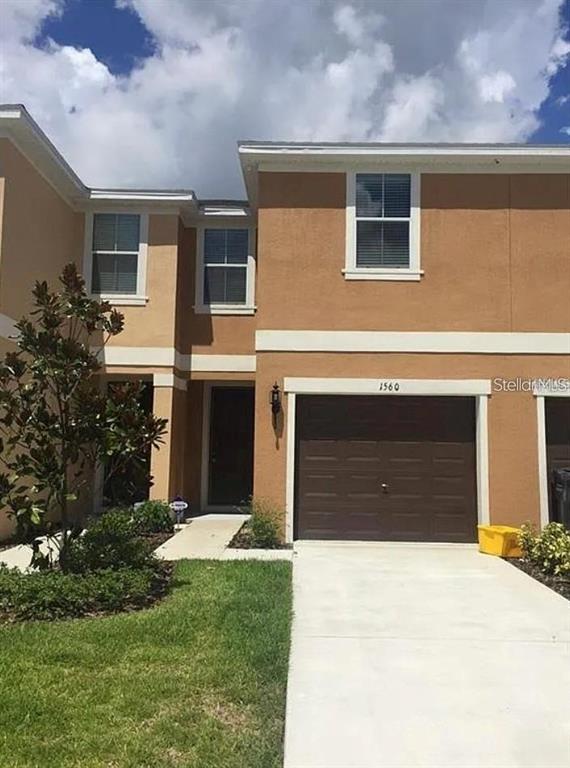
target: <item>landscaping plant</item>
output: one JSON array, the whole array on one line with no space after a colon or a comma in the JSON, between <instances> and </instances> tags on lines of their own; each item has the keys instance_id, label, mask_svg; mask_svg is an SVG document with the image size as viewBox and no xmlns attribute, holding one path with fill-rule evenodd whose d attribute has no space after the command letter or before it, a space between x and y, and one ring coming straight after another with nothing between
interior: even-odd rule
<instances>
[{"instance_id":1,"label":"landscaping plant","mask_svg":"<svg viewBox=\"0 0 570 768\"><path fill-rule=\"evenodd\" d=\"M542 531L537 533L531 525L527 523L522 526L519 536L519 544L521 548L524 560L545 574L550 575L570 578L570 533L562 523L552 522L544 527Z\"/></svg>"},{"instance_id":2,"label":"landscaping plant","mask_svg":"<svg viewBox=\"0 0 570 768\"><path fill-rule=\"evenodd\" d=\"M167 569L137 568L110 569L86 574L64 573L60 570L37 571L26 573L0 565L0 619L17 620L51 620L71 618L143 607L152 603L167 591L170 573Z\"/></svg>"},{"instance_id":3,"label":"landscaping plant","mask_svg":"<svg viewBox=\"0 0 570 768\"><path fill-rule=\"evenodd\" d=\"M37 282L33 291L33 311L16 324L16 351L7 353L0 363L0 507L16 518L18 535L22 539L41 532L54 533L56 526L48 521L57 521L58 534L52 540L63 557L71 539L78 534L83 522L78 501L98 462L107 466L107 477L146 456L151 447L160 444L167 422L145 412L140 405L140 384L132 383L115 386L105 393L100 386L101 363L92 348L103 348L108 341L123 330L123 316L107 302L89 298L75 266L70 263L62 271L60 291L51 291L46 282ZM35 564L47 564L37 553Z\"/></svg>"},{"instance_id":4,"label":"landscaping plant","mask_svg":"<svg viewBox=\"0 0 570 768\"><path fill-rule=\"evenodd\" d=\"M246 522L234 541L235 546L247 548L274 549L281 546L280 520L283 519L280 508L268 499L251 498L248 504L242 508L243 513L250 515L250 519Z\"/></svg>"},{"instance_id":5,"label":"landscaping plant","mask_svg":"<svg viewBox=\"0 0 570 768\"><path fill-rule=\"evenodd\" d=\"M157 500L151 500L140 503L136 506L132 513L132 518L135 530L140 534L145 535L161 533L172 533L174 530L174 524L173 515L168 502Z\"/></svg>"}]
</instances>

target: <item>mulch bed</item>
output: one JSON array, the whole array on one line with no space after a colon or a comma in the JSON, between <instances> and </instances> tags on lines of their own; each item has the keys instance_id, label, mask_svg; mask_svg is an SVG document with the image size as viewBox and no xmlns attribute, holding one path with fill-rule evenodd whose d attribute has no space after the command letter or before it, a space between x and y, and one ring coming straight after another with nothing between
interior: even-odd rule
<instances>
[{"instance_id":1,"label":"mulch bed","mask_svg":"<svg viewBox=\"0 0 570 768\"><path fill-rule=\"evenodd\" d=\"M252 540L250 532L246 521L231 540L228 546L229 548L244 549L253 549L257 548ZM292 548L291 545L281 544L272 548L273 549L288 549Z\"/></svg>"},{"instance_id":2,"label":"mulch bed","mask_svg":"<svg viewBox=\"0 0 570 768\"><path fill-rule=\"evenodd\" d=\"M153 550L170 539L176 531L171 533L163 532L159 533L147 534L140 537L150 544Z\"/></svg>"},{"instance_id":3,"label":"mulch bed","mask_svg":"<svg viewBox=\"0 0 570 768\"><path fill-rule=\"evenodd\" d=\"M507 561L527 574L567 599L570 600L570 578L550 575L545 574L533 565L521 559L509 558Z\"/></svg>"}]
</instances>

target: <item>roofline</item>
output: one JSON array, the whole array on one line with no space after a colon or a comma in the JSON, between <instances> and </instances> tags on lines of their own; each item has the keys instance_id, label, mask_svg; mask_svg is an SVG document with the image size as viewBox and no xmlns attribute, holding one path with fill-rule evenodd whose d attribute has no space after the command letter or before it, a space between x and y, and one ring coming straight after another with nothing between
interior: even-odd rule
<instances>
[{"instance_id":1,"label":"roofline","mask_svg":"<svg viewBox=\"0 0 570 768\"><path fill-rule=\"evenodd\" d=\"M257 208L258 180L258 171L317 172L344 172L348 170L388 168L393 172L400 172L404 169L420 172L503 173L518 172L570 173L570 144L550 145L515 144L415 143L318 142L313 143L260 141L238 141L238 152L245 184L252 208Z\"/></svg>"},{"instance_id":2,"label":"roofline","mask_svg":"<svg viewBox=\"0 0 570 768\"><path fill-rule=\"evenodd\" d=\"M239 154L257 154L261 153L282 154L328 154L332 155L351 154L382 155L386 154L405 155L422 155L443 156L459 154L481 156L539 156L555 154L570 157L570 143L550 144L502 143L482 143L412 142L407 143L365 142L297 142L244 140L237 142Z\"/></svg>"},{"instance_id":3,"label":"roofline","mask_svg":"<svg viewBox=\"0 0 570 768\"><path fill-rule=\"evenodd\" d=\"M13 142L24 155L64 199L71 207L81 209L88 208L91 202L107 202L125 205L146 204L161 206L168 204L195 211L197 207L197 200L194 191L189 189L129 189L91 188L84 184L79 177L22 104L0 104L0 138L7 138Z\"/></svg>"}]
</instances>

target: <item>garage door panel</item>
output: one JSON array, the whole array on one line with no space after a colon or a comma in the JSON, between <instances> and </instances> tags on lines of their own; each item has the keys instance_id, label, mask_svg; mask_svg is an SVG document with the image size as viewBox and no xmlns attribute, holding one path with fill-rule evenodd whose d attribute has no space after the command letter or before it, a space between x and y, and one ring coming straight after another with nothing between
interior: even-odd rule
<instances>
[{"instance_id":1,"label":"garage door panel","mask_svg":"<svg viewBox=\"0 0 570 768\"><path fill-rule=\"evenodd\" d=\"M476 529L475 434L474 401L468 398L454 398L342 396L299 396L297 413L297 470L296 479L297 535L303 538L334 538L421 541L474 541Z\"/></svg>"}]
</instances>

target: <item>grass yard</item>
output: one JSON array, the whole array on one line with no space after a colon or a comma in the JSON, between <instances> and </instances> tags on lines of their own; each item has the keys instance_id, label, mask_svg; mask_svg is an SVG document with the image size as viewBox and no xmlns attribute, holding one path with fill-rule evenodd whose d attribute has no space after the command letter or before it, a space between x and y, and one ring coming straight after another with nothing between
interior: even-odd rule
<instances>
[{"instance_id":1,"label":"grass yard","mask_svg":"<svg viewBox=\"0 0 570 768\"><path fill-rule=\"evenodd\" d=\"M182 561L176 567L173 593L152 609L105 618L0 626L0 767L13 768L274 768L282 765L282 746L291 614L291 563L281 562L236 562Z\"/></svg>"}]
</instances>

